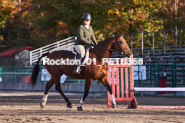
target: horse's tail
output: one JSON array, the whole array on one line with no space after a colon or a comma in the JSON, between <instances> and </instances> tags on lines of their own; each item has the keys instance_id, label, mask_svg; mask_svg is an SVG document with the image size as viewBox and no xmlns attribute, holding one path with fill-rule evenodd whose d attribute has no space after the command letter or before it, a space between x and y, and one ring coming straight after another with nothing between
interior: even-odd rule
<instances>
[{"instance_id":1,"label":"horse's tail","mask_svg":"<svg viewBox=\"0 0 185 123\"><path fill-rule=\"evenodd\" d=\"M49 53L46 53L42 55L38 60L32 72L31 79L32 88L33 87L37 86L36 85L36 81L38 76L39 70L39 61L40 61L42 57L49 55Z\"/></svg>"}]
</instances>

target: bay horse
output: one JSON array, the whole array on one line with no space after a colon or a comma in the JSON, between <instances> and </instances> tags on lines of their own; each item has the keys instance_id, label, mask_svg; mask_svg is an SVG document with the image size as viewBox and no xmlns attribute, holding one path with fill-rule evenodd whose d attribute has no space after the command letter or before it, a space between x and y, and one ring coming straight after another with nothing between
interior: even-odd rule
<instances>
[{"instance_id":1,"label":"bay horse","mask_svg":"<svg viewBox=\"0 0 185 123\"><path fill-rule=\"evenodd\" d=\"M47 83L45 87L44 97L43 95L42 103L40 105L42 109L46 104L48 93L51 87L55 84L55 88L61 95L65 100L67 103L67 107L72 108L72 105L68 98L66 97L61 88L60 83L60 77L64 74L69 77L75 79L85 79L85 84L84 95L80 101L80 105L76 108L79 110L82 110L82 105L88 95L89 90L91 86L93 80L99 80L109 92L111 96L112 105L113 109L116 105L115 99L112 93L112 91L111 87L108 82L107 75L108 69L108 65L106 64L102 65L102 58L109 58L112 52L114 51L123 52L125 56L128 56L132 54L129 47L127 43L123 37L123 33L118 36L109 38L103 41L93 48L89 50L89 58L92 58L90 59L96 58L96 65L92 65L94 64L83 66L84 74L73 74L74 65L47 65L46 63L45 67L51 75L51 79ZM74 59L75 55L70 51L61 50L59 51L55 51L51 53L47 53L42 55L38 60L32 72L31 79L31 83L33 88L36 84L36 80L39 72L39 64L38 64L42 57L47 56L47 58L54 59L54 60L63 58L64 59L68 58L70 59Z\"/></svg>"}]
</instances>

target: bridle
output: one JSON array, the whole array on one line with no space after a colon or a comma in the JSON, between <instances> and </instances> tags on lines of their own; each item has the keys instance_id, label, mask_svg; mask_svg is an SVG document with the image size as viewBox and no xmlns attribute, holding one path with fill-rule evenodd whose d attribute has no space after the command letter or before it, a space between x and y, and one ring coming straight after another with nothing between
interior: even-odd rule
<instances>
[{"instance_id":1,"label":"bridle","mask_svg":"<svg viewBox=\"0 0 185 123\"><path fill-rule=\"evenodd\" d=\"M121 51L113 49L109 49L107 48L101 47L97 45L95 47L101 48L106 50L118 52L124 52L125 55L125 53L124 49L128 49L128 46L127 48L123 48L120 43L118 37L117 37L116 41L117 41L121 50Z\"/></svg>"}]
</instances>

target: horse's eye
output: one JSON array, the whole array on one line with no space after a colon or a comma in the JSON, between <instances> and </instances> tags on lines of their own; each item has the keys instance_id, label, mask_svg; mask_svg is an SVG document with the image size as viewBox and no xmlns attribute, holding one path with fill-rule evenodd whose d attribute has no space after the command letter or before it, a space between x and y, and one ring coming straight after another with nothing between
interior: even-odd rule
<instances>
[{"instance_id":1,"label":"horse's eye","mask_svg":"<svg viewBox=\"0 0 185 123\"><path fill-rule=\"evenodd\" d=\"M120 41L121 44L124 44L122 43L124 42Z\"/></svg>"}]
</instances>

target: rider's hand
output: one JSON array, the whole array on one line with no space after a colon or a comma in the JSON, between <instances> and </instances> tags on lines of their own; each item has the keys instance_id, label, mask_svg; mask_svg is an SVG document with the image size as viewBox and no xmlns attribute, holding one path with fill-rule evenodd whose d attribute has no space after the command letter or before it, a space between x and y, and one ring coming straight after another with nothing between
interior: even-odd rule
<instances>
[{"instance_id":1,"label":"rider's hand","mask_svg":"<svg viewBox=\"0 0 185 123\"><path fill-rule=\"evenodd\" d=\"M94 43L92 41L90 45L93 46L94 46Z\"/></svg>"},{"instance_id":2,"label":"rider's hand","mask_svg":"<svg viewBox=\"0 0 185 123\"><path fill-rule=\"evenodd\" d=\"M91 42L90 47L93 48L94 48L94 44L95 43Z\"/></svg>"}]
</instances>

